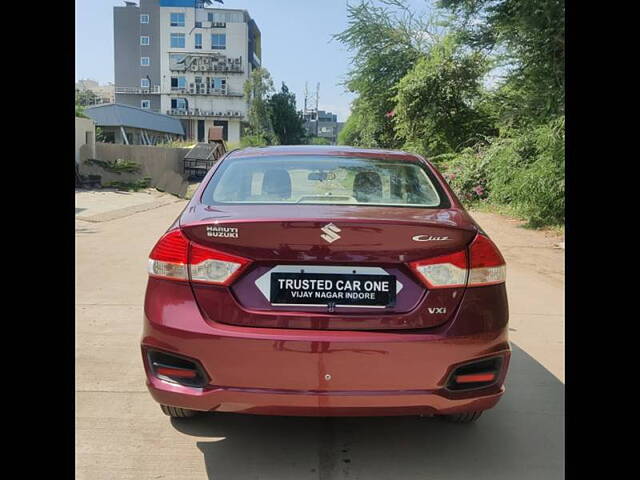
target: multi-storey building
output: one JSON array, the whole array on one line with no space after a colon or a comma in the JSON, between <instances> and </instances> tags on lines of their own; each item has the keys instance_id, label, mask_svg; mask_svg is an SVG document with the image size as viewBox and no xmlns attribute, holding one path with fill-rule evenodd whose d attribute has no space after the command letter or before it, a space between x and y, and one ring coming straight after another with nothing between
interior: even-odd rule
<instances>
[{"instance_id":1,"label":"multi-storey building","mask_svg":"<svg viewBox=\"0 0 640 480\"><path fill-rule=\"evenodd\" d=\"M303 112L304 126L308 135L318 137L325 138L331 142L331 144L336 144L338 135L345 123L337 121L337 115L331 112L327 112L320 110L311 109Z\"/></svg>"},{"instance_id":2,"label":"multi-storey building","mask_svg":"<svg viewBox=\"0 0 640 480\"><path fill-rule=\"evenodd\" d=\"M251 71L261 65L261 34L256 24L245 10L210 8L201 0L140 0L140 4L126 2L124 7L114 7L115 98L116 102L167 114L179 118L183 125L187 138L202 142L206 140L206 133L211 126L222 126L225 140L236 142L240 140L240 124L247 116L247 104L243 95L243 87Z\"/></svg>"}]
</instances>

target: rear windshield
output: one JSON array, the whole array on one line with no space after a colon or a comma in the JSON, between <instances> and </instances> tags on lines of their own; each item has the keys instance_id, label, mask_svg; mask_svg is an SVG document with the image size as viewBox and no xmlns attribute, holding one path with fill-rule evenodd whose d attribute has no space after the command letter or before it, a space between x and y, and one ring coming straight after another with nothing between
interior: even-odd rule
<instances>
[{"instance_id":1,"label":"rear windshield","mask_svg":"<svg viewBox=\"0 0 640 480\"><path fill-rule=\"evenodd\" d=\"M425 169L418 164L398 161L363 158L328 156L288 156L283 156L229 159L225 159L213 176L202 197L205 204L327 204L436 207L441 206L443 197Z\"/></svg>"}]
</instances>

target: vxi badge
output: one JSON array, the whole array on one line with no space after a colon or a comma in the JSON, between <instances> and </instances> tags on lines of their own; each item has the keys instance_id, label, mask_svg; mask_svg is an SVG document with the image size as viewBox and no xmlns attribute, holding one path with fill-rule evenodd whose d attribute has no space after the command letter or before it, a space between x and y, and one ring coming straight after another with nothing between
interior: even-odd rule
<instances>
[{"instance_id":1,"label":"vxi badge","mask_svg":"<svg viewBox=\"0 0 640 480\"><path fill-rule=\"evenodd\" d=\"M447 240L450 238L448 236L444 236L442 237L438 236L426 235L416 235L411 238L415 241L442 241Z\"/></svg>"},{"instance_id":2,"label":"vxi badge","mask_svg":"<svg viewBox=\"0 0 640 480\"><path fill-rule=\"evenodd\" d=\"M332 223L330 223L321 228L324 233L320 236L329 243L331 243L341 238L341 236L336 233L342 230L336 226Z\"/></svg>"}]
</instances>

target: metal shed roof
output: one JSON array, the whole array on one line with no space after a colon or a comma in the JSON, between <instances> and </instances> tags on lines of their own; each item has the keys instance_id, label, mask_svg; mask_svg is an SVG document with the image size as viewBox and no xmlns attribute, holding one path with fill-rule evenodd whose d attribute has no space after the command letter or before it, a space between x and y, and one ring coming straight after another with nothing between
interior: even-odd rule
<instances>
[{"instance_id":1,"label":"metal shed roof","mask_svg":"<svg viewBox=\"0 0 640 480\"><path fill-rule=\"evenodd\" d=\"M218 145L216 144L198 143L185 155L184 159L193 159L208 160L212 158L214 151Z\"/></svg>"},{"instance_id":2,"label":"metal shed roof","mask_svg":"<svg viewBox=\"0 0 640 480\"><path fill-rule=\"evenodd\" d=\"M167 115L162 114L122 104L113 103L86 107L85 114L93 120L97 126L122 126L149 130L180 135L184 135L184 130L180 121Z\"/></svg>"}]
</instances>

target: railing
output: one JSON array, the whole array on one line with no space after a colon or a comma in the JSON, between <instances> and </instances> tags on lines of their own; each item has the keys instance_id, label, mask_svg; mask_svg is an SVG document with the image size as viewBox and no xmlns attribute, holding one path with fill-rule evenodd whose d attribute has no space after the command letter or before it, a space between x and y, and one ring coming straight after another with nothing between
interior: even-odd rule
<instances>
[{"instance_id":1,"label":"railing","mask_svg":"<svg viewBox=\"0 0 640 480\"><path fill-rule=\"evenodd\" d=\"M161 93L159 85L149 87L145 88L139 87L115 87L114 91L118 94L159 94Z\"/></svg>"},{"instance_id":2,"label":"railing","mask_svg":"<svg viewBox=\"0 0 640 480\"><path fill-rule=\"evenodd\" d=\"M239 73L243 73L242 57L230 58L225 56L202 52L195 54L188 54L181 63L175 63L171 62L169 67L171 71L192 72L216 72Z\"/></svg>"},{"instance_id":3,"label":"railing","mask_svg":"<svg viewBox=\"0 0 640 480\"><path fill-rule=\"evenodd\" d=\"M180 109L172 109L166 111L167 115L177 116L194 117L211 117L234 118L243 118L243 113L239 111L226 111L222 112L212 111L207 111L196 109L192 110Z\"/></svg>"},{"instance_id":4,"label":"railing","mask_svg":"<svg viewBox=\"0 0 640 480\"><path fill-rule=\"evenodd\" d=\"M241 64L233 64L227 63L223 64L215 63L211 65L192 65L188 67L185 65L180 65L174 64L169 67L171 71L187 72L187 71L195 73L200 72L209 72L232 73L242 73L244 72L243 68Z\"/></svg>"},{"instance_id":5,"label":"railing","mask_svg":"<svg viewBox=\"0 0 640 480\"><path fill-rule=\"evenodd\" d=\"M233 91L227 88L213 88L204 86L206 87L178 88L172 87L169 94L174 95L207 95L220 96L243 97L243 93Z\"/></svg>"}]
</instances>

